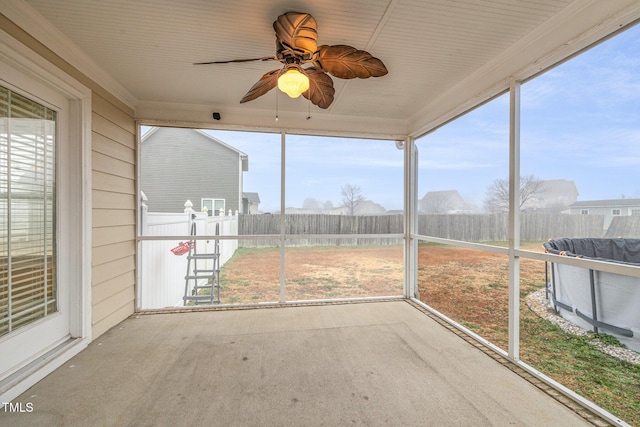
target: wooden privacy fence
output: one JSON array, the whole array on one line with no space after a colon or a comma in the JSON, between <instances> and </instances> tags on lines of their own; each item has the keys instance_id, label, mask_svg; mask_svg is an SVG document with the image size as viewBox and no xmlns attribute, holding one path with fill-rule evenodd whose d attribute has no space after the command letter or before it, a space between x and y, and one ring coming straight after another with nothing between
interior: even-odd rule
<instances>
[{"instance_id":1,"label":"wooden privacy fence","mask_svg":"<svg viewBox=\"0 0 640 427\"><path fill-rule=\"evenodd\" d=\"M432 215L419 215L418 222L419 234L456 240L475 242L507 241L509 228L508 214L457 214L453 215L439 214ZM598 215L577 215L530 213L521 215L520 222L520 240L537 241L545 241L549 239L564 237L602 237L604 216Z\"/></svg>"},{"instance_id":2,"label":"wooden privacy fence","mask_svg":"<svg viewBox=\"0 0 640 427\"><path fill-rule=\"evenodd\" d=\"M316 214L285 214L285 234L297 236L327 234L343 235L348 234L403 234L403 215L356 216ZM240 215L238 221L238 235L263 234L274 234L274 239L263 239L239 240L239 247L248 247L275 246L279 245L280 223L281 215ZM288 246L334 245L390 245L403 243L402 237L383 237L369 238L343 237L337 238L300 237L286 241Z\"/></svg>"},{"instance_id":3,"label":"wooden privacy fence","mask_svg":"<svg viewBox=\"0 0 640 427\"><path fill-rule=\"evenodd\" d=\"M306 235L333 234L337 235L354 234L403 234L403 214L366 216L331 215L321 214L285 214L285 235ZM455 240L475 242L508 241L508 214L420 214L418 218L418 234ZM595 215L542 214L536 213L521 215L521 240L544 241L554 238L567 237L602 237L604 216ZM280 222L280 215L240 215L238 219L238 235L274 235L274 239L261 239L239 240L239 247L279 246ZM342 237L338 239L312 237L287 240L287 245L296 246L321 245L357 245L364 244L383 245L398 244L402 242L402 238L394 237L378 237L371 239Z\"/></svg>"},{"instance_id":4,"label":"wooden privacy fence","mask_svg":"<svg viewBox=\"0 0 640 427\"><path fill-rule=\"evenodd\" d=\"M604 237L611 238L621 237L628 238L640 238L640 216L615 216L612 220Z\"/></svg>"}]
</instances>

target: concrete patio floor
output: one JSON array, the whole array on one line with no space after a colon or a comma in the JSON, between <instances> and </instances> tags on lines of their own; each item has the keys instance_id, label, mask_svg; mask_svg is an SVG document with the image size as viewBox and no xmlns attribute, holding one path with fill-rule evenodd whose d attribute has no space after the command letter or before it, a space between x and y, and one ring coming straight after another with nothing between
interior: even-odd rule
<instances>
[{"instance_id":1,"label":"concrete patio floor","mask_svg":"<svg viewBox=\"0 0 640 427\"><path fill-rule=\"evenodd\" d=\"M579 426L592 424L542 390L440 324L408 301L393 301L193 312L189 313L138 315L128 319L94 341L89 347L14 401L32 404L32 413L0 413L0 425L23 426L343 426L351 425L438 426Z\"/></svg>"}]
</instances>

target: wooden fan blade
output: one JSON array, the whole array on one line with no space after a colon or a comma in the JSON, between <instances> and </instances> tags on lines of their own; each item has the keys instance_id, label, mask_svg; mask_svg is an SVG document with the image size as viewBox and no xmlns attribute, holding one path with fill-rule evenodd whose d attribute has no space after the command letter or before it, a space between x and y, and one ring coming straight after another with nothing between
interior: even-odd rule
<instances>
[{"instance_id":1,"label":"wooden fan blade","mask_svg":"<svg viewBox=\"0 0 640 427\"><path fill-rule=\"evenodd\" d=\"M254 61L258 61L279 60L275 57L271 56L272 57L265 57L246 59L238 59L223 61L217 61L203 62L195 63L192 65L203 65L216 64L237 63L250 62Z\"/></svg>"},{"instance_id":2,"label":"wooden fan blade","mask_svg":"<svg viewBox=\"0 0 640 427\"><path fill-rule=\"evenodd\" d=\"M310 59L313 54L317 51L317 24L314 18L310 14L295 12L288 12L279 16L273 24L277 39L284 47L290 49L295 53L306 59Z\"/></svg>"},{"instance_id":3,"label":"wooden fan blade","mask_svg":"<svg viewBox=\"0 0 640 427\"><path fill-rule=\"evenodd\" d=\"M342 45L328 46L324 45L319 47L319 52L317 61L322 70L336 77L346 79L361 78L378 77L386 75L388 71L383 63L380 59L374 57L368 52L346 45Z\"/></svg>"},{"instance_id":4,"label":"wooden fan blade","mask_svg":"<svg viewBox=\"0 0 640 427\"><path fill-rule=\"evenodd\" d=\"M272 89L277 85L278 77L280 73L281 69L277 69L268 72L261 77L259 81L254 84L251 88L240 101L240 103L244 103L255 99L263 95Z\"/></svg>"},{"instance_id":5,"label":"wooden fan blade","mask_svg":"<svg viewBox=\"0 0 640 427\"><path fill-rule=\"evenodd\" d=\"M311 67L304 70L306 75L309 77L310 85L308 90L301 95L310 100L315 105L322 109L326 109L330 106L334 99L335 90L333 86L333 81L329 75L328 75L320 69L315 67Z\"/></svg>"}]
</instances>

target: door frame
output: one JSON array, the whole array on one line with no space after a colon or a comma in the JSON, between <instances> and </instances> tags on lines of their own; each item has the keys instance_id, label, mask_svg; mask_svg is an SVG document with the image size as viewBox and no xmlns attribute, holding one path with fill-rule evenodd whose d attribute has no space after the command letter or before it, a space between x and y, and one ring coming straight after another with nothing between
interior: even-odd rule
<instances>
[{"instance_id":1,"label":"door frame","mask_svg":"<svg viewBox=\"0 0 640 427\"><path fill-rule=\"evenodd\" d=\"M4 66L0 68L0 81L12 88L17 88L28 97L31 89L54 92L68 99L67 120L63 120L66 140L59 142L65 146L57 152L57 168L64 173L57 174L57 188L64 186L63 199L58 202L55 227L58 233L64 233L67 241L62 246L58 246L58 269L62 274L59 278L64 281L68 291L69 323L69 338L48 347L15 365L0 378L0 401L9 402L57 368L87 346L91 340L91 138L91 90L6 33L0 30L0 61ZM41 98L35 93L35 100ZM39 322L33 322L37 328Z\"/></svg>"}]
</instances>

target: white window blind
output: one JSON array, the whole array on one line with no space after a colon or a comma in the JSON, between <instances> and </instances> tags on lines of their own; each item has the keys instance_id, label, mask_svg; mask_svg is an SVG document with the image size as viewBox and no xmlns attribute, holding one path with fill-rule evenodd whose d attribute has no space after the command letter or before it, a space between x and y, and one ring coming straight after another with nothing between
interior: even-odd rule
<instances>
[{"instance_id":1,"label":"white window blind","mask_svg":"<svg viewBox=\"0 0 640 427\"><path fill-rule=\"evenodd\" d=\"M56 112L7 88L0 86L0 336L57 311L57 302L55 246L55 156Z\"/></svg>"}]
</instances>

